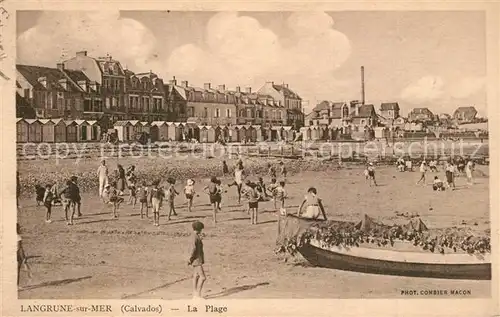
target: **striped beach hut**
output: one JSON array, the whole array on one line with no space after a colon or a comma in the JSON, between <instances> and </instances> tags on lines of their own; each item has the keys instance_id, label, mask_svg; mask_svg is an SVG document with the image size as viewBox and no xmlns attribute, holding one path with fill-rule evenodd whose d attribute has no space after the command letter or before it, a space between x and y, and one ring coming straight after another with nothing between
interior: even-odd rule
<instances>
[{"instance_id":1,"label":"striped beach hut","mask_svg":"<svg viewBox=\"0 0 500 317\"><path fill-rule=\"evenodd\" d=\"M77 126L77 142L87 142L89 139L90 141L90 136L88 133L88 127L89 125L86 120L74 120Z\"/></svg>"},{"instance_id":2,"label":"striped beach hut","mask_svg":"<svg viewBox=\"0 0 500 317\"><path fill-rule=\"evenodd\" d=\"M61 118L57 118L59 119L51 119L51 120L54 124L54 142L59 143L61 143L66 142L67 128L65 123L63 119Z\"/></svg>"},{"instance_id":3,"label":"striped beach hut","mask_svg":"<svg viewBox=\"0 0 500 317\"><path fill-rule=\"evenodd\" d=\"M116 121L113 126L117 133L118 140L121 142L127 142L134 139L134 128L130 121Z\"/></svg>"},{"instance_id":4,"label":"striped beach hut","mask_svg":"<svg viewBox=\"0 0 500 317\"><path fill-rule=\"evenodd\" d=\"M198 126L196 123L192 122L186 122L185 124L184 122L184 127L183 131L184 135L184 141L190 141L193 139L199 140L199 131Z\"/></svg>"},{"instance_id":5,"label":"striped beach hut","mask_svg":"<svg viewBox=\"0 0 500 317\"><path fill-rule=\"evenodd\" d=\"M236 125L230 125L228 128L228 135L227 142L238 142L238 129Z\"/></svg>"},{"instance_id":6,"label":"striped beach hut","mask_svg":"<svg viewBox=\"0 0 500 317\"><path fill-rule=\"evenodd\" d=\"M283 140L289 142L289 141L293 141L294 136L293 131L291 126L284 126L283 129L282 134L283 136Z\"/></svg>"},{"instance_id":7,"label":"striped beach hut","mask_svg":"<svg viewBox=\"0 0 500 317\"><path fill-rule=\"evenodd\" d=\"M87 121L88 126L87 127L87 135L91 137L90 138L89 140L94 141L99 141L101 137L101 128L97 121L95 120L89 120L91 121Z\"/></svg>"},{"instance_id":8,"label":"striped beach hut","mask_svg":"<svg viewBox=\"0 0 500 317\"><path fill-rule=\"evenodd\" d=\"M16 141L19 143L24 143L28 142L28 133L29 127L28 129L28 124L25 119L21 118L17 118L16 121Z\"/></svg>"},{"instance_id":9,"label":"striped beach hut","mask_svg":"<svg viewBox=\"0 0 500 317\"><path fill-rule=\"evenodd\" d=\"M198 126L200 132L199 137L199 142L204 143L213 143L216 141L215 136L215 129L211 126L205 126L202 125Z\"/></svg>"},{"instance_id":10,"label":"striped beach hut","mask_svg":"<svg viewBox=\"0 0 500 317\"><path fill-rule=\"evenodd\" d=\"M168 139L168 126L166 122L164 121L153 121L151 124L151 126L154 130L154 132L156 135L154 136L157 141L167 141ZM152 127L157 127L155 128Z\"/></svg>"},{"instance_id":11,"label":"striped beach hut","mask_svg":"<svg viewBox=\"0 0 500 317\"><path fill-rule=\"evenodd\" d=\"M139 121L140 131L141 132L151 134L150 128L151 130L151 125L149 123L145 121L141 121L140 123Z\"/></svg>"},{"instance_id":12,"label":"striped beach hut","mask_svg":"<svg viewBox=\"0 0 500 317\"><path fill-rule=\"evenodd\" d=\"M311 128L309 127L301 127L300 130L302 136L302 140L304 141L308 141L311 140Z\"/></svg>"},{"instance_id":13,"label":"striped beach hut","mask_svg":"<svg viewBox=\"0 0 500 317\"><path fill-rule=\"evenodd\" d=\"M76 143L78 139L78 127L77 123L73 120L66 120L64 122L66 126L66 142L71 143Z\"/></svg>"},{"instance_id":14,"label":"striped beach hut","mask_svg":"<svg viewBox=\"0 0 500 317\"><path fill-rule=\"evenodd\" d=\"M55 142L55 138L54 123L49 119L39 119L39 120L42 125L42 142L50 143L54 143Z\"/></svg>"},{"instance_id":15,"label":"striped beach hut","mask_svg":"<svg viewBox=\"0 0 500 317\"><path fill-rule=\"evenodd\" d=\"M42 123L37 119L25 119L28 125L28 142L30 142L37 143L42 142Z\"/></svg>"},{"instance_id":16,"label":"striped beach hut","mask_svg":"<svg viewBox=\"0 0 500 317\"><path fill-rule=\"evenodd\" d=\"M259 142L263 141L262 134L262 126L260 125L253 125L252 128L253 128L252 135L252 141L255 142Z\"/></svg>"}]
</instances>

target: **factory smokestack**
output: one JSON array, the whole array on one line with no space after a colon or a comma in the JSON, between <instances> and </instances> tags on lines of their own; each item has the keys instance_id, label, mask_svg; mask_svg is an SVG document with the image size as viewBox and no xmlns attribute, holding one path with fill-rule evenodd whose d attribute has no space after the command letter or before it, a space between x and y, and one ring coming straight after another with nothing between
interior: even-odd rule
<instances>
[{"instance_id":1,"label":"factory smokestack","mask_svg":"<svg viewBox=\"0 0 500 317\"><path fill-rule=\"evenodd\" d=\"M365 85L364 70L364 66L361 66L361 104L365 105Z\"/></svg>"}]
</instances>

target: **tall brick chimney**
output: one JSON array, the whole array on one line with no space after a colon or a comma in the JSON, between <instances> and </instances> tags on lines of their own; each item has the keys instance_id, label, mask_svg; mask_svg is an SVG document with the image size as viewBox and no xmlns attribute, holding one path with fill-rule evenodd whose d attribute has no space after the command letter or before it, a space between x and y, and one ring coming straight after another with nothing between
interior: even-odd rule
<instances>
[{"instance_id":1,"label":"tall brick chimney","mask_svg":"<svg viewBox=\"0 0 500 317\"><path fill-rule=\"evenodd\" d=\"M365 81L364 70L364 66L361 66L361 104L364 105L365 103Z\"/></svg>"},{"instance_id":2,"label":"tall brick chimney","mask_svg":"<svg viewBox=\"0 0 500 317\"><path fill-rule=\"evenodd\" d=\"M188 81L181 81L181 86L187 88L188 86Z\"/></svg>"}]
</instances>

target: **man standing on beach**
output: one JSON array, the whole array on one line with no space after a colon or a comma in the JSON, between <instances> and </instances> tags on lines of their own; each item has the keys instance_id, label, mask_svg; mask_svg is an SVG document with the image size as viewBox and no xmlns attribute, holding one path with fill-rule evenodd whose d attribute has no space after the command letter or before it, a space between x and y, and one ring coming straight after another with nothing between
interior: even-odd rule
<instances>
[{"instance_id":1,"label":"man standing on beach","mask_svg":"<svg viewBox=\"0 0 500 317\"><path fill-rule=\"evenodd\" d=\"M108 168L107 168L105 160L102 160L100 165L97 171L97 173L99 180L99 196L102 197L103 197L103 192L104 188L108 182Z\"/></svg>"}]
</instances>

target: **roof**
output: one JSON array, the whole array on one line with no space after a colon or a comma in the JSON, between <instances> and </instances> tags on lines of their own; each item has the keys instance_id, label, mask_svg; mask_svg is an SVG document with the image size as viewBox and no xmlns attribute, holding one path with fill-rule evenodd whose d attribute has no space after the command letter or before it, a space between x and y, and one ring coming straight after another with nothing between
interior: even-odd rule
<instances>
[{"instance_id":1,"label":"roof","mask_svg":"<svg viewBox=\"0 0 500 317\"><path fill-rule=\"evenodd\" d=\"M76 122L73 120L65 120L64 122L66 126L72 125L76 125Z\"/></svg>"},{"instance_id":2,"label":"roof","mask_svg":"<svg viewBox=\"0 0 500 317\"><path fill-rule=\"evenodd\" d=\"M18 123L22 121L25 121L25 119L21 118L16 118L16 123Z\"/></svg>"},{"instance_id":3,"label":"roof","mask_svg":"<svg viewBox=\"0 0 500 317\"><path fill-rule=\"evenodd\" d=\"M43 124L51 123L53 122L49 119L39 119L39 121Z\"/></svg>"},{"instance_id":4,"label":"roof","mask_svg":"<svg viewBox=\"0 0 500 317\"><path fill-rule=\"evenodd\" d=\"M151 121L151 126L159 126L166 125L166 122L164 121L153 121L152 123Z\"/></svg>"},{"instance_id":5,"label":"roof","mask_svg":"<svg viewBox=\"0 0 500 317\"><path fill-rule=\"evenodd\" d=\"M476 111L475 107L471 106L466 106L464 107L458 107L455 111L455 113L460 112L476 112L477 114L477 109Z\"/></svg>"},{"instance_id":6,"label":"roof","mask_svg":"<svg viewBox=\"0 0 500 317\"><path fill-rule=\"evenodd\" d=\"M391 110L398 110L400 109L398 103L396 102L391 102L389 103L382 103L380 108L382 111Z\"/></svg>"},{"instance_id":7,"label":"roof","mask_svg":"<svg viewBox=\"0 0 500 317\"><path fill-rule=\"evenodd\" d=\"M284 96L290 98L299 99L301 100L300 96L288 88L283 85L273 85L273 88L280 92L282 92Z\"/></svg>"},{"instance_id":8,"label":"roof","mask_svg":"<svg viewBox=\"0 0 500 317\"><path fill-rule=\"evenodd\" d=\"M359 108L358 115L354 116L359 118L370 117L374 114L376 115L374 105L370 104L364 104L366 105L361 105Z\"/></svg>"},{"instance_id":9,"label":"roof","mask_svg":"<svg viewBox=\"0 0 500 317\"><path fill-rule=\"evenodd\" d=\"M142 121L138 123L143 126L147 126L150 124L148 122Z\"/></svg>"},{"instance_id":10,"label":"roof","mask_svg":"<svg viewBox=\"0 0 500 317\"><path fill-rule=\"evenodd\" d=\"M313 110L314 111L318 112L324 110L330 110L330 102L329 102L325 100L316 105Z\"/></svg>"},{"instance_id":11,"label":"roof","mask_svg":"<svg viewBox=\"0 0 500 317\"><path fill-rule=\"evenodd\" d=\"M83 90L78 86L70 81L67 82L68 89L64 89L64 87L58 81L62 79L67 79L66 75L60 70L56 68L43 67L39 66L23 65L17 64L16 68L21 75L37 90L46 90L46 88L38 81L40 77L45 77L51 89L63 91L79 92ZM78 78L85 78L85 80L90 80L80 71L70 71L67 75L71 74L72 77L70 77L73 81L73 77Z\"/></svg>"},{"instance_id":12,"label":"roof","mask_svg":"<svg viewBox=\"0 0 500 317\"><path fill-rule=\"evenodd\" d=\"M96 61L99 66L99 67L104 75L120 76L124 76L125 75L121 67L120 63L116 60L114 60L110 57L105 57L107 58L95 58Z\"/></svg>"},{"instance_id":13,"label":"roof","mask_svg":"<svg viewBox=\"0 0 500 317\"><path fill-rule=\"evenodd\" d=\"M24 119L28 124L32 124L37 122L41 122L37 119Z\"/></svg>"},{"instance_id":14,"label":"roof","mask_svg":"<svg viewBox=\"0 0 500 317\"><path fill-rule=\"evenodd\" d=\"M414 108L412 111L413 114L432 114L432 112L427 108Z\"/></svg>"},{"instance_id":15,"label":"roof","mask_svg":"<svg viewBox=\"0 0 500 317\"><path fill-rule=\"evenodd\" d=\"M78 125L80 125L87 124L86 120L74 120L74 122Z\"/></svg>"},{"instance_id":16,"label":"roof","mask_svg":"<svg viewBox=\"0 0 500 317\"><path fill-rule=\"evenodd\" d=\"M126 126L131 124L130 121L116 121L114 124L114 126Z\"/></svg>"},{"instance_id":17,"label":"roof","mask_svg":"<svg viewBox=\"0 0 500 317\"><path fill-rule=\"evenodd\" d=\"M333 102L332 105L332 109L341 109L343 105L347 105L346 104L345 102Z\"/></svg>"},{"instance_id":18,"label":"roof","mask_svg":"<svg viewBox=\"0 0 500 317\"><path fill-rule=\"evenodd\" d=\"M132 125L135 126L140 122L137 120L131 120L127 121Z\"/></svg>"},{"instance_id":19,"label":"roof","mask_svg":"<svg viewBox=\"0 0 500 317\"><path fill-rule=\"evenodd\" d=\"M97 121L95 120L90 120L92 121L87 121L87 122L89 125L93 125L97 123Z\"/></svg>"},{"instance_id":20,"label":"roof","mask_svg":"<svg viewBox=\"0 0 500 317\"><path fill-rule=\"evenodd\" d=\"M51 119L52 122L57 125L58 124L64 121L63 120L62 118L58 118L56 119Z\"/></svg>"}]
</instances>

